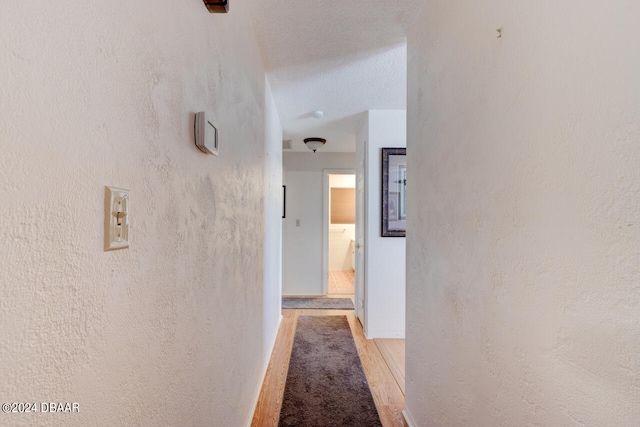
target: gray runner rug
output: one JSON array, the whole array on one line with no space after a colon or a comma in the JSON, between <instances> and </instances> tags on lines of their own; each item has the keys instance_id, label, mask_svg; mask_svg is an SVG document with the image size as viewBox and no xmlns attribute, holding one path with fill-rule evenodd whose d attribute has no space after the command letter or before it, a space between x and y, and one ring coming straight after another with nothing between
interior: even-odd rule
<instances>
[{"instance_id":1,"label":"gray runner rug","mask_svg":"<svg viewBox=\"0 0 640 427\"><path fill-rule=\"evenodd\" d=\"M350 298L282 298L282 308L287 309L354 309L354 304Z\"/></svg>"},{"instance_id":2,"label":"gray runner rug","mask_svg":"<svg viewBox=\"0 0 640 427\"><path fill-rule=\"evenodd\" d=\"M278 427L378 427L382 426L357 350L346 316L300 316L297 324Z\"/></svg>"}]
</instances>

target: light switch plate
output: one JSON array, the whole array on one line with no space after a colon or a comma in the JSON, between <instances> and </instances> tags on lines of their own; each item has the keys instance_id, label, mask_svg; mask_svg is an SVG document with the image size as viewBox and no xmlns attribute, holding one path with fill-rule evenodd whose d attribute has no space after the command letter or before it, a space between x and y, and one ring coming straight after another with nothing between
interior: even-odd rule
<instances>
[{"instance_id":1,"label":"light switch plate","mask_svg":"<svg viewBox=\"0 0 640 427\"><path fill-rule=\"evenodd\" d=\"M129 190L107 186L105 189L105 232L104 251L110 251L129 247Z\"/></svg>"}]
</instances>

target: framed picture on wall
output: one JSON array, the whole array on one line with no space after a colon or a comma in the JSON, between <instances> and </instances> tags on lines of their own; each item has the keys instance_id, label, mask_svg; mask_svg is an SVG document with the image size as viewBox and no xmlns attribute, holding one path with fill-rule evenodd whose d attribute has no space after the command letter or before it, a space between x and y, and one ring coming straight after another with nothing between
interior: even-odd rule
<instances>
[{"instance_id":1,"label":"framed picture on wall","mask_svg":"<svg viewBox=\"0 0 640 427\"><path fill-rule=\"evenodd\" d=\"M282 185L282 204L283 202L282 209L282 217L283 219L286 218L286 185Z\"/></svg>"},{"instance_id":2,"label":"framed picture on wall","mask_svg":"<svg viewBox=\"0 0 640 427\"><path fill-rule=\"evenodd\" d=\"M406 237L406 148L382 148L382 196L381 237Z\"/></svg>"}]
</instances>

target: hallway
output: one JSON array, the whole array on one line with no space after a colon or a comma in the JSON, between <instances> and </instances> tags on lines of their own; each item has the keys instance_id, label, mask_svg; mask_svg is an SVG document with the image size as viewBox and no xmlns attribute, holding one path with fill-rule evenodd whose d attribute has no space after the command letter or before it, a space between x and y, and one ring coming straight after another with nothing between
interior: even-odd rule
<instances>
[{"instance_id":1,"label":"hallway","mask_svg":"<svg viewBox=\"0 0 640 427\"><path fill-rule=\"evenodd\" d=\"M401 425L400 410L415 427L598 426L639 427L640 413L640 81L640 2L636 0L538 2L417 0L394 2L232 1L230 13L211 14L202 1L41 2L5 0L0 17L0 187L8 206L0 232L0 364L4 402L66 400L80 403L81 411L63 419L52 414L1 414L0 425L28 424L245 427L252 424L258 400L257 425L275 425L298 311L281 313L282 295L324 295L328 270L348 270L352 265L331 266L325 249L332 223L325 220L325 171L356 171L357 220L356 303L369 337L407 337L405 397L391 375L403 367L384 363L378 340L367 341L352 313L348 315L384 425ZM384 149L407 147L407 238L383 237ZM201 151L195 141L194 116L206 112L210 142L219 147L218 156ZM126 213L111 203L107 187L127 190ZM327 141L315 154L303 142L310 135ZM130 245L114 251L109 242L120 233Z\"/></svg>"},{"instance_id":2,"label":"hallway","mask_svg":"<svg viewBox=\"0 0 640 427\"><path fill-rule=\"evenodd\" d=\"M346 315L349 322L368 382L383 426L388 427L401 427L405 426L402 414L404 407L404 351L399 355L397 343L401 341L404 345L404 340L366 340L360 322L356 319L352 310L283 310L283 317L260 396L253 418L252 427L270 427L277 426L287 374L290 355L298 317L302 315L316 315L320 316L335 315ZM387 355L386 361L383 353ZM391 342L387 345L386 341Z\"/></svg>"}]
</instances>

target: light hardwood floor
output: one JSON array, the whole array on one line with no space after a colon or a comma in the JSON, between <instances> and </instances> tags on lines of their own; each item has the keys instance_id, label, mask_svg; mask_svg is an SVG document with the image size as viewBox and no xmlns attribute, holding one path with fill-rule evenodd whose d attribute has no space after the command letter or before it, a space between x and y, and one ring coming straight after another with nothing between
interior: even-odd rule
<instances>
[{"instance_id":1,"label":"light hardwood floor","mask_svg":"<svg viewBox=\"0 0 640 427\"><path fill-rule=\"evenodd\" d=\"M405 339L373 339L392 374L401 390L403 395L405 395Z\"/></svg>"},{"instance_id":2,"label":"light hardwood floor","mask_svg":"<svg viewBox=\"0 0 640 427\"><path fill-rule=\"evenodd\" d=\"M344 296L350 295L352 297L354 293L355 274L353 270L330 270L328 273L328 292L330 295L334 295L338 294Z\"/></svg>"},{"instance_id":3,"label":"light hardwood floor","mask_svg":"<svg viewBox=\"0 0 640 427\"><path fill-rule=\"evenodd\" d=\"M402 414L404 407L404 353L400 354L400 347L398 342L387 343L386 341L405 341L403 340L366 340L360 322L355 318L353 310L297 310L283 310L283 318L256 409L254 415L252 426L257 427L270 427L277 426L287 374L290 356L297 320L300 315L346 315L349 322L368 382L379 414L384 427L406 427ZM401 369L402 387L392 371ZM389 362L384 360L383 353L387 354ZM394 364L395 368L389 367Z\"/></svg>"}]
</instances>

